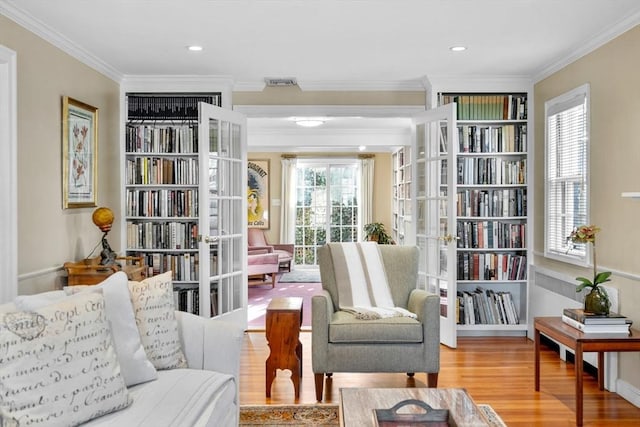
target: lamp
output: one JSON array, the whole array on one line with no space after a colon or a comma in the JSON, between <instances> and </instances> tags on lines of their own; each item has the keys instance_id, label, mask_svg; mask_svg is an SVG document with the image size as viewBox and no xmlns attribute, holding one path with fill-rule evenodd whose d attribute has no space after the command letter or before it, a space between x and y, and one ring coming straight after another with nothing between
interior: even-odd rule
<instances>
[{"instance_id":1,"label":"lamp","mask_svg":"<svg viewBox=\"0 0 640 427\"><path fill-rule=\"evenodd\" d=\"M324 124L324 120L318 119L296 119L295 122L298 125L304 127L316 127L321 125Z\"/></svg>"},{"instance_id":2,"label":"lamp","mask_svg":"<svg viewBox=\"0 0 640 427\"><path fill-rule=\"evenodd\" d=\"M110 208L104 207L99 207L93 212L92 219L94 224L104 233L101 240L102 246L100 265L112 265L116 264L116 259L117 255L111 248L106 238L107 235L111 228L114 221L114 215Z\"/></svg>"}]
</instances>

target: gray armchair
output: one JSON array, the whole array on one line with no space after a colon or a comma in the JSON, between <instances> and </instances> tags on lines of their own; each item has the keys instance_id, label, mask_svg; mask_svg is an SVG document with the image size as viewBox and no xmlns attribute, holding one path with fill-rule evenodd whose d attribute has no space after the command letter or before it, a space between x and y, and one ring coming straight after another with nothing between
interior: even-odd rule
<instances>
[{"instance_id":1,"label":"gray armchair","mask_svg":"<svg viewBox=\"0 0 640 427\"><path fill-rule=\"evenodd\" d=\"M393 300L396 306L405 308L417 315L417 319L406 317L396 317L371 320L358 320L352 313L338 310L338 293L333 263L329 247L325 245L318 252L323 292L312 297L312 367L315 378L316 399L322 401L325 374L328 378L335 372L363 373L368 372L406 372L410 377L416 372L426 372L428 387L436 387L440 363L440 325L439 296L417 289L418 247L383 245L379 246Z\"/></svg>"}]
</instances>

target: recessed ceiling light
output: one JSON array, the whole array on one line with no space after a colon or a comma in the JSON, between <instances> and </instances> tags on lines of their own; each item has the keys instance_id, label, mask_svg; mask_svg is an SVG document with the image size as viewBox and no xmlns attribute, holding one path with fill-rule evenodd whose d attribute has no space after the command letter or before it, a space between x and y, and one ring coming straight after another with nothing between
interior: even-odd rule
<instances>
[{"instance_id":1,"label":"recessed ceiling light","mask_svg":"<svg viewBox=\"0 0 640 427\"><path fill-rule=\"evenodd\" d=\"M466 47L464 46L453 46L449 48L451 51L456 52L465 51L466 49Z\"/></svg>"},{"instance_id":2,"label":"recessed ceiling light","mask_svg":"<svg viewBox=\"0 0 640 427\"><path fill-rule=\"evenodd\" d=\"M298 125L305 127L316 127L321 125L324 124L324 120L314 119L299 119L294 122Z\"/></svg>"},{"instance_id":3,"label":"recessed ceiling light","mask_svg":"<svg viewBox=\"0 0 640 427\"><path fill-rule=\"evenodd\" d=\"M203 47L202 46L192 45L190 46L188 46L188 50L191 51L202 51L203 49Z\"/></svg>"}]
</instances>

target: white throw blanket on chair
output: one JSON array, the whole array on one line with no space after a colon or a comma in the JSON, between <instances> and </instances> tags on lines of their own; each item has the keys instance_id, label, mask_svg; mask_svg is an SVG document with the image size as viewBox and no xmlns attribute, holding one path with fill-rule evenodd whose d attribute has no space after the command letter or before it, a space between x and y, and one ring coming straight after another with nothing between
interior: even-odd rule
<instances>
[{"instance_id":1,"label":"white throw blanket on chair","mask_svg":"<svg viewBox=\"0 0 640 427\"><path fill-rule=\"evenodd\" d=\"M356 318L364 320L403 316L416 318L415 314L403 308L394 306L384 267L383 261L376 242L365 242L357 243L328 243L334 267L338 291L339 305L340 310L349 311L355 313Z\"/></svg>"}]
</instances>

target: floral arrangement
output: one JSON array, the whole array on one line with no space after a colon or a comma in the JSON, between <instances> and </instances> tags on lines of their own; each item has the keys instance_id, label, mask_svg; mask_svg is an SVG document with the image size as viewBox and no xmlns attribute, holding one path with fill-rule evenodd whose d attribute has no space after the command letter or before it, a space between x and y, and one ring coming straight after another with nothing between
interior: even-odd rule
<instances>
[{"instance_id":1,"label":"floral arrangement","mask_svg":"<svg viewBox=\"0 0 640 427\"><path fill-rule=\"evenodd\" d=\"M576 289L578 292L583 290L584 288L589 287L593 289L597 288L600 284L610 281L611 272L597 272L596 259L596 235L601 229L594 225L580 225L574 229L567 239L573 243L579 243L584 244L591 243L593 246L592 250L593 262L593 280L583 277L577 277L576 279L581 283Z\"/></svg>"}]
</instances>

